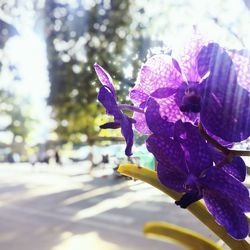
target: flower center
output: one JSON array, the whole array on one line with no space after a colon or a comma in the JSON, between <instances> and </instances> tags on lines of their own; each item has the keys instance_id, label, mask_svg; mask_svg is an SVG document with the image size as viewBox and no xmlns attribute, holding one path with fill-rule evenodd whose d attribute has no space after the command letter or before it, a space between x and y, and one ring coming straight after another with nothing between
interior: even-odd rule
<instances>
[{"instance_id":1,"label":"flower center","mask_svg":"<svg viewBox=\"0 0 250 250\"><path fill-rule=\"evenodd\" d=\"M179 200L174 203L182 208L186 208L193 203L201 199L202 197L202 195L197 191L190 191L192 192L188 192L183 195L180 200Z\"/></svg>"},{"instance_id":2,"label":"flower center","mask_svg":"<svg viewBox=\"0 0 250 250\"><path fill-rule=\"evenodd\" d=\"M191 191L195 189L197 189L196 184L197 177L191 174L189 174L189 176L187 178L186 182L184 183L184 187L186 190L187 191Z\"/></svg>"},{"instance_id":3,"label":"flower center","mask_svg":"<svg viewBox=\"0 0 250 250\"><path fill-rule=\"evenodd\" d=\"M197 83L195 84L191 84L186 88L184 92L184 97L183 95L181 103L180 107L179 107L182 112L192 112L196 113L200 112L201 108L201 99L198 87L197 88L198 84Z\"/></svg>"},{"instance_id":4,"label":"flower center","mask_svg":"<svg viewBox=\"0 0 250 250\"><path fill-rule=\"evenodd\" d=\"M197 178L197 177L191 174L190 174L184 184L184 188L186 189L187 193L186 193L182 196L180 200L176 201L175 203L182 208L186 208L191 204L197 201L202 198L202 194L196 184Z\"/></svg>"}]
</instances>

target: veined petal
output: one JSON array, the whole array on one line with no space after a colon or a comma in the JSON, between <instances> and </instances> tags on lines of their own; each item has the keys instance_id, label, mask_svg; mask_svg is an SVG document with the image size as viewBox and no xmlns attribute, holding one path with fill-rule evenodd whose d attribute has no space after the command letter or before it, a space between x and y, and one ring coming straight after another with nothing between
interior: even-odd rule
<instances>
[{"instance_id":1,"label":"veined petal","mask_svg":"<svg viewBox=\"0 0 250 250\"><path fill-rule=\"evenodd\" d=\"M234 63L237 74L237 80L239 85L244 88L248 91L250 92L250 54L248 53L241 53L241 51L233 51L227 50L227 52L232 59L233 63Z\"/></svg>"},{"instance_id":2,"label":"veined petal","mask_svg":"<svg viewBox=\"0 0 250 250\"><path fill-rule=\"evenodd\" d=\"M155 157L157 161L165 166L168 166L168 168L173 168L173 173L175 168L178 175L179 172L187 173L187 171L184 153L179 143L171 139L166 137L164 138L161 136L152 135L146 140L147 148Z\"/></svg>"},{"instance_id":3,"label":"veined petal","mask_svg":"<svg viewBox=\"0 0 250 250\"><path fill-rule=\"evenodd\" d=\"M244 161L241 157L237 156L234 156L232 160L232 161L229 162L224 164L222 167L223 170L237 179L242 182L245 180L246 174L246 166ZM213 160L217 166L217 164L219 164L225 160L226 156L220 152L216 149L211 146L209 148L212 155Z\"/></svg>"},{"instance_id":4,"label":"veined petal","mask_svg":"<svg viewBox=\"0 0 250 250\"><path fill-rule=\"evenodd\" d=\"M186 161L190 172L198 177L204 170L212 166L213 164L212 158L207 144L206 142L200 134L198 128L190 123L184 123L178 120L175 124L175 131L174 129L175 136L175 140L176 140L181 143L181 144L184 149Z\"/></svg>"},{"instance_id":5,"label":"veined petal","mask_svg":"<svg viewBox=\"0 0 250 250\"><path fill-rule=\"evenodd\" d=\"M157 174L159 179L161 183L167 187L172 189L178 192L185 192L184 184L187 176L186 175L186 174L179 169L171 165L169 164L171 163L164 163L158 162L157 167Z\"/></svg>"},{"instance_id":6,"label":"veined petal","mask_svg":"<svg viewBox=\"0 0 250 250\"><path fill-rule=\"evenodd\" d=\"M226 197L223 196L223 194L211 192L210 190L204 190L204 200L207 207L210 213L214 216L217 223L223 226L230 235L236 239L242 239L246 238L249 232L248 222L246 216L237 204L236 204L232 202Z\"/></svg>"},{"instance_id":7,"label":"veined petal","mask_svg":"<svg viewBox=\"0 0 250 250\"><path fill-rule=\"evenodd\" d=\"M219 85L213 89L209 87L203 91L205 94L202 98L202 103L200 115L200 118L203 125L209 132L221 138L226 141L231 142L236 142L244 140L250 136L250 100L249 93L244 89L238 85L232 84L234 86L230 86L229 82L227 82L228 85L219 87ZM209 78L205 80L207 86L219 83Z\"/></svg>"},{"instance_id":8,"label":"veined petal","mask_svg":"<svg viewBox=\"0 0 250 250\"><path fill-rule=\"evenodd\" d=\"M207 190L215 194L221 194L224 198L229 200L231 203L236 205L240 208L241 208L243 212L249 212L250 210L250 201L248 189L239 181L221 169L215 167L211 167L205 172L203 177L202 177L198 180L198 184L205 190Z\"/></svg>"},{"instance_id":9,"label":"veined petal","mask_svg":"<svg viewBox=\"0 0 250 250\"><path fill-rule=\"evenodd\" d=\"M132 154L133 139L134 137L133 132L132 125L134 122L134 120L125 115L124 114L121 120L121 132L124 137L126 142L126 146L125 153L127 156L131 156Z\"/></svg>"},{"instance_id":10,"label":"veined petal","mask_svg":"<svg viewBox=\"0 0 250 250\"><path fill-rule=\"evenodd\" d=\"M188 121L192 122L196 120L198 116L198 114L196 113L183 113L176 102L175 95L170 96L170 97L162 99L157 99L157 101L160 106L160 113L161 117L165 117L167 118L169 122L176 122L177 120Z\"/></svg>"},{"instance_id":11,"label":"veined petal","mask_svg":"<svg viewBox=\"0 0 250 250\"><path fill-rule=\"evenodd\" d=\"M155 91L160 88L166 88L166 87L170 88L177 89L183 80L180 72L176 69L170 56L164 54L160 54L150 57L146 62L141 68L137 78L136 88L149 95Z\"/></svg>"},{"instance_id":12,"label":"veined petal","mask_svg":"<svg viewBox=\"0 0 250 250\"><path fill-rule=\"evenodd\" d=\"M148 128L156 135L162 136L165 137L172 137L173 135L173 131L174 125L173 123L168 121L167 117L162 118L160 115L159 108L160 110L160 106L153 98L149 98L149 99L147 103L147 109L145 115Z\"/></svg>"},{"instance_id":13,"label":"veined petal","mask_svg":"<svg viewBox=\"0 0 250 250\"><path fill-rule=\"evenodd\" d=\"M112 93L110 89L105 86L102 86L98 94L98 99L102 104L105 108L108 114L114 116L115 120L120 120L123 115L118 106L116 102L115 98Z\"/></svg>"},{"instance_id":14,"label":"veined petal","mask_svg":"<svg viewBox=\"0 0 250 250\"><path fill-rule=\"evenodd\" d=\"M233 142L229 142L225 140L224 140L221 138L215 135L209 131L204 127L203 126L203 130L204 130L207 135L208 133L209 137L210 137L216 141L221 145L227 148L232 148L234 144Z\"/></svg>"},{"instance_id":15,"label":"veined petal","mask_svg":"<svg viewBox=\"0 0 250 250\"><path fill-rule=\"evenodd\" d=\"M108 73L108 72L105 71L99 64L95 63L94 66L96 73L99 79L102 84L103 85L108 87L115 98L116 93L115 95L115 91L112 81L112 79Z\"/></svg>"},{"instance_id":16,"label":"veined petal","mask_svg":"<svg viewBox=\"0 0 250 250\"><path fill-rule=\"evenodd\" d=\"M223 49L216 43L210 43L206 46L203 46L198 54L196 59L198 72L201 78L207 73L214 68L214 65L218 65L220 60L220 54L224 53L223 52ZM229 62L227 61L223 60L225 61L223 62Z\"/></svg>"},{"instance_id":17,"label":"veined petal","mask_svg":"<svg viewBox=\"0 0 250 250\"><path fill-rule=\"evenodd\" d=\"M201 77L208 72L210 72L209 76L210 80L210 84L206 87L211 89L217 87L223 88L227 87L227 83L231 89L237 82L237 77L234 65L230 57L224 49L220 47L217 43L209 43L208 45L203 47L200 51L197 57L197 63L199 71Z\"/></svg>"},{"instance_id":18,"label":"veined petal","mask_svg":"<svg viewBox=\"0 0 250 250\"><path fill-rule=\"evenodd\" d=\"M174 66L178 72L182 73L181 67L180 66L178 62L175 58L172 58L172 62Z\"/></svg>"},{"instance_id":19,"label":"veined petal","mask_svg":"<svg viewBox=\"0 0 250 250\"><path fill-rule=\"evenodd\" d=\"M175 94L177 89L175 88L166 87L162 87L162 88L157 89L152 93L151 94L152 97L156 98L160 98L160 99L169 97L170 96L174 94L174 92Z\"/></svg>"},{"instance_id":20,"label":"veined petal","mask_svg":"<svg viewBox=\"0 0 250 250\"><path fill-rule=\"evenodd\" d=\"M237 179L242 182L245 180L246 174L246 167L245 163L241 157L237 156L235 156L231 162L227 164L225 164L222 168L223 170Z\"/></svg>"},{"instance_id":21,"label":"veined petal","mask_svg":"<svg viewBox=\"0 0 250 250\"><path fill-rule=\"evenodd\" d=\"M136 121L135 126L134 124L136 130L142 134L151 134L151 132L147 125L145 115L146 114L135 112L134 111L133 118Z\"/></svg>"},{"instance_id":22,"label":"veined petal","mask_svg":"<svg viewBox=\"0 0 250 250\"><path fill-rule=\"evenodd\" d=\"M144 90L142 90L134 88L132 89L131 89L130 93L130 97L134 104L139 105L144 102L147 101L148 97L150 96L142 91Z\"/></svg>"},{"instance_id":23,"label":"veined petal","mask_svg":"<svg viewBox=\"0 0 250 250\"><path fill-rule=\"evenodd\" d=\"M192 38L187 38L185 41L185 45L182 46L182 49L176 52L175 51L173 52L174 56L178 62L182 71L182 72L186 77L188 81L190 81L199 82L201 78L199 74L198 75L197 64L196 59L200 50L203 46L207 44L207 41L198 33L193 33L191 37Z\"/></svg>"},{"instance_id":24,"label":"veined petal","mask_svg":"<svg viewBox=\"0 0 250 250\"><path fill-rule=\"evenodd\" d=\"M240 86L237 81L237 73L232 60L225 50L221 48L218 44L210 44L204 48L204 54L208 53L209 60L208 65L210 73L208 77L202 82L203 88L202 102L200 116L202 123L207 130L213 134L220 137L224 140L231 142L241 141L250 136L250 99L248 91ZM208 49L212 47L211 51Z\"/></svg>"}]
</instances>

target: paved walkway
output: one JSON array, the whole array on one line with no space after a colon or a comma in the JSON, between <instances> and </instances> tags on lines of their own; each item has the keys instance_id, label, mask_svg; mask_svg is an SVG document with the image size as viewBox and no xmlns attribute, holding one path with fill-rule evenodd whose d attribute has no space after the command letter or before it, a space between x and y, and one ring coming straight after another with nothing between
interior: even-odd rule
<instances>
[{"instance_id":1,"label":"paved walkway","mask_svg":"<svg viewBox=\"0 0 250 250\"><path fill-rule=\"evenodd\" d=\"M183 248L157 240L147 239L142 233L143 224L150 220L163 220L190 228L211 238L216 239L204 226L185 210L175 206L172 200L157 190L141 182L118 180L111 175L100 177L104 173L99 170L93 171L93 176L88 175L88 168L81 164L62 167L41 165L33 167L23 164L8 165L0 164L0 171L0 249L7 250L122 250L140 250L144 249L155 250L179 250Z\"/></svg>"}]
</instances>

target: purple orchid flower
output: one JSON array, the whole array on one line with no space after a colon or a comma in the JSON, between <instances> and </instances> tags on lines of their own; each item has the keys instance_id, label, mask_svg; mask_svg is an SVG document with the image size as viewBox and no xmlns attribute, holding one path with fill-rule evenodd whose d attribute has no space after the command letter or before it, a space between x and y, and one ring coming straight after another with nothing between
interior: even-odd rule
<instances>
[{"instance_id":1,"label":"purple orchid flower","mask_svg":"<svg viewBox=\"0 0 250 250\"><path fill-rule=\"evenodd\" d=\"M124 114L123 115L122 109L126 109L135 110L139 112L141 110L134 108L136 107L131 107L127 105L118 105L116 98L116 93L110 76L100 65L96 64L94 66L97 75L102 85L98 94L98 99L102 104L105 108L108 114L114 116L114 122L109 122L100 126L100 128L105 129L109 128L114 129L121 128L121 132L126 141L126 145L125 154L128 156L132 155L133 137L133 133L132 126L136 121Z\"/></svg>"},{"instance_id":2,"label":"purple orchid flower","mask_svg":"<svg viewBox=\"0 0 250 250\"><path fill-rule=\"evenodd\" d=\"M175 122L180 119L184 122L187 121L194 123L200 120L209 135L219 141L224 145L229 145L233 142L238 142L243 140L250 136L250 99L249 95L250 87L250 59L234 51L225 50L215 43L209 43L204 41L199 37L195 37L190 46L185 48L182 52L174 58L168 55L156 55L148 59L145 64L141 67L135 87L131 90L130 95L131 99L135 105L145 109L147 106L149 98L154 98L159 105L160 117L171 122ZM145 114L137 113L133 117L138 121L135 127L138 131L144 134L149 134L152 132L148 126Z\"/></svg>"},{"instance_id":3,"label":"purple orchid flower","mask_svg":"<svg viewBox=\"0 0 250 250\"><path fill-rule=\"evenodd\" d=\"M200 36L196 35L190 42L190 47L183 47L183 51L174 57L164 54L155 55L149 58L142 66L139 72L135 87L130 92L131 99L134 104L143 108L146 108L149 97L155 99L159 105L160 116L164 119L170 122L175 122L178 120L195 122L199 118L200 104L200 99L199 94L200 90L199 85L201 78L197 70L197 64L195 59L203 46L207 43ZM135 128L140 132L144 134L150 134L152 131L148 128L145 115L140 113L135 113L134 117L137 121ZM184 111L194 111L192 112L182 112Z\"/></svg>"},{"instance_id":4,"label":"purple orchid flower","mask_svg":"<svg viewBox=\"0 0 250 250\"><path fill-rule=\"evenodd\" d=\"M142 67L139 73L136 85L130 92L130 97L133 103L138 106L145 109L147 106L149 98L156 100L159 105L160 117L164 119L168 119L169 122L174 122L180 119L184 121L190 121L189 113L185 114L179 109L179 107L176 102L177 97L177 90L182 86L184 81L181 74L175 67L173 63L172 57L168 55L155 55L147 60L147 61ZM138 131L144 134L149 134L152 132L147 125L146 118L144 114L135 113L133 118L138 121L135 127ZM191 119L197 117L196 113Z\"/></svg>"},{"instance_id":5,"label":"purple orchid flower","mask_svg":"<svg viewBox=\"0 0 250 250\"><path fill-rule=\"evenodd\" d=\"M197 128L190 123L177 121L174 127L174 132L172 137L162 136L154 134L150 135L147 141L147 148L155 157L157 161L157 174L162 184L178 192L186 192L176 204L184 208L202 198L203 198L208 209L218 223L224 227L231 236L237 239L242 239L246 237L249 231L247 218L244 213L250 211L250 201L248 189L236 178L232 176L236 173L231 169L235 169L235 164L242 164L237 157L232 163L226 163L232 174L232 175L221 168L216 166L221 159L220 155L215 156L214 152L211 151L207 143L200 134ZM244 177L241 172L240 178Z\"/></svg>"}]
</instances>

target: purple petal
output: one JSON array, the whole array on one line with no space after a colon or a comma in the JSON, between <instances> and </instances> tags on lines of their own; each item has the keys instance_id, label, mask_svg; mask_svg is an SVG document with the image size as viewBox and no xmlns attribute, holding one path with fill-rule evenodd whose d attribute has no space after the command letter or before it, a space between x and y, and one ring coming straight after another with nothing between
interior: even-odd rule
<instances>
[{"instance_id":1,"label":"purple petal","mask_svg":"<svg viewBox=\"0 0 250 250\"><path fill-rule=\"evenodd\" d=\"M230 57L225 50L215 43L209 43L208 45L203 47L200 51L197 57L197 65L199 73L202 77L208 72L210 72L209 78L213 81L215 86L223 87L228 85L229 84L233 86L233 84L236 84L237 77L233 62L232 61ZM211 83L208 87L212 87Z\"/></svg>"},{"instance_id":2,"label":"purple petal","mask_svg":"<svg viewBox=\"0 0 250 250\"><path fill-rule=\"evenodd\" d=\"M228 51L229 56L232 58L233 63L234 63L237 74L237 80L240 86L244 88L250 92L250 57L249 53L240 53L240 51Z\"/></svg>"},{"instance_id":3,"label":"purple petal","mask_svg":"<svg viewBox=\"0 0 250 250\"><path fill-rule=\"evenodd\" d=\"M147 105L147 101L142 102L139 106L139 108L144 109L145 109Z\"/></svg>"},{"instance_id":4,"label":"purple petal","mask_svg":"<svg viewBox=\"0 0 250 250\"><path fill-rule=\"evenodd\" d=\"M142 67L139 73L136 85L131 91L131 98L132 102L138 106L143 107L138 102L138 100L142 101L144 108L145 106L145 100L149 95L161 98L161 99L156 100L160 106L160 115L163 119L166 116L169 122L174 122L180 119L184 121L192 121L194 115L184 114L180 111L178 104L176 104L174 95L175 91L180 87L183 81L182 74L176 69L171 56L166 55L156 55L148 59L148 60Z\"/></svg>"},{"instance_id":5,"label":"purple petal","mask_svg":"<svg viewBox=\"0 0 250 250\"><path fill-rule=\"evenodd\" d=\"M166 87L162 87L164 88L160 88L156 90L152 93L151 94L152 97L159 98L166 98L174 94L175 92L176 94L177 89Z\"/></svg>"},{"instance_id":6,"label":"purple petal","mask_svg":"<svg viewBox=\"0 0 250 250\"><path fill-rule=\"evenodd\" d=\"M193 33L195 34L192 34L191 38L187 38L185 41L185 45L183 45L181 50L177 52L179 53L177 54L173 53L175 57L178 62L183 74L185 75L188 81L200 82L200 77L197 70L197 65L196 58L201 48L207 43L201 35L197 33Z\"/></svg>"},{"instance_id":7,"label":"purple petal","mask_svg":"<svg viewBox=\"0 0 250 250\"><path fill-rule=\"evenodd\" d=\"M112 93L110 89L105 86L102 86L98 94L98 99L102 104L105 108L108 114L114 116L115 120L120 120L123 115L118 107L118 106L116 102L115 98Z\"/></svg>"},{"instance_id":8,"label":"purple petal","mask_svg":"<svg viewBox=\"0 0 250 250\"><path fill-rule=\"evenodd\" d=\"M155 126L161 127L161 126L165 127L165 125L160 123L159 121L165 121L163 122L169 121L170 123L175 122L180 119L184 121L194 121L197 119L198 115L193 113L193 114L190 113L186 114L182 113L176 103L175 100L174 95L170 97L165 99L158 99L157 102L159 106L155 104L155 107L150 108L147 112L150 113L148 121L146 122L146 119L144 114L140 114L135 112L133 117L136 121L135 127L140 133L145 134L150 134L150 130L147 124L147 122L151 125L155 122ZM152 102L153 98L152 97L150 102L144 102L143 108L148 106L147 105ZM153 119L152 118L152 122L150 116L152 115ZM161 120L156 120L159 118Z\"/></svg>"},{"instance_id":9,"label":"purple petal","mask_svg":"<svg viewBox=\"0 0 250 250\"><path fill-rule=\"evenodd\" d=\"M246 238L249 232L248 223L247 218L239 207L221 194L220 193L216 193L206 190L204 190L204 200L207 207L209 211L215 218L218 224L222 225L231 236L236 239L242 239Z\"/></svg>"},{"instance_id":10,"label":"purple petal","mask_svg":"<svg viewBox=\"0 0 250 250\"><path fill-rule=\"evenodd\" d=\"M168 121L167 117L162 118L160 115L159 111L160 107L158 103L152 98L150 98L147 103L147 109L145 115L148 128L155 134L157 135L170 137L173 136L173 123L168 122Z\"/></svg>"},{"instance_id":11,"label":"purple petal","mask_svg":"<svg viewBox=\"0 0 250 250\"><path fill-rule=\"evenodd\" d=\"M136 112L134 112L133 117L134 120L136 121L135 126L134 124L136 130L142 134L151 134L151 132L148 127L146 121L145 114Z\"/></svg>"},{"instance_id":12,"label":"purple petal","mask_svg":"<svg viewBox=\"0 0 250 250\"><path fill-rule=\"evenodd\" d=\"M184 173L179 169L174 167L169 164L165 163L158 163L157 166L157 174L159 179L161 183L167 187L172 189L178 192L185 192L184 185L186 178L186 174Z\"/></svg>"},{"instance_id":13,"label":"purple petal","mask_svg":"<svg viewBox=\"0 0 250 250\"><path fill-rule=\"evenodd\" d=\"M174 66L172 61L172 57L164 54L160 54L152 57L147 60L145 64L141 67L135 88L140 91L149 95L155 91L160 88L167 88L165 87L176 89L180 85L183 80L181 75L179 71Z\"/></svg>"},{"instance_id":14,"label":"purple petal","mask_svg":"<svg viewBox=\"0 0 250 250\"><path fill-rule=\"evenodd\" d=\"M245 180L246 174L246 167L245 163L241 157L236 156L235 158L234 156L232 162L229 163L224 165L222 168L223 170L237 179L242 182Z\"/></svg>"},{"instance_id":15,"label":"purple petal","mask_svg":"<svg viewBox=\"0 0 250 250\"><path fill-rule=\"evenodd\" d=\"M164 99L157 99L157 101L160 106L160 114L162 118L165 117L167 118L169 122L176 122L177 120L188 121L192 122L197 119L197 114L195 113L183 113L180 109L176 102L175 97L174 95Z\"/></svg>"},{"instance_id":16,"label":"purple petal","mask_svg":"<svg viewBox=\"0 0 250 250\"><path fill-rule=\"evenodd\" d=\"M172 62L175 68L178 72L182 73L180 66L177 60L173 58L172 57Z\"/></svg>"},{"instance_id":17,"label":"purple petal","mask_svg":"<svg viewBox=\"0 0 250 250\"><path fill-rule=\"evenodd\" d=\"M182 123L181 121L177 121L175 125L175 131L174 129L175 136L175 140L176 140L181 143L185 153L186 160L188 167L189 171L193 174L198 177L204 170L212 166L213 164L212 158L207 144L206 142L200 134L198 128L194 126L190 123Z\"/></svg>"},{"instance_id":18,"label":"purple petal","mask_svg":"<svg viewBox=\"0 0 250 250\"><path fill-rule=\"evenodd\" d=\"M116 129L121 127L120 122L109 122L107 123L106 123L100 126L101 129Z\"/></svg>"},{"instance_id":19,"label":"purple petal","mask_svg":"<svg viewBox=\"0 0 250 250\"><path fill-rule=\"evenodd\" d=\"M215 60L217 60L219 55L222 53L223 53L223 49L216 43L210 43L206 46L203 46L196 58L197 62L197 66L198 72L201 78L207 73L210 72L210 68L219 63Z\"/></svg>"},{"instance_id":20,"label":"purple petal","mask_svg":"<svg viewBox=\"0 0 250 250\"><path fill-rule=\"evenodd\" d=\"M204 175L204 176L199 179L198 182L204 190L208 190L209 192L217 194L221 194L224 198L229 200L232 204L236 204L239 207L245 212L249 212L250 210L250 201L248 189L239 181L219 168L213 167L212 167L208 169L208 170Z\"/></svg>"},{"instance_id":21,"label":"purple petal","mask_svg":"<svg viewBox=\"0 0 250 250\"><path fill-rule=\"evenodd\" d=\"M231 162L227 163L224 164L222 168L223 170L237 179L242 182L245 180L246 174L246 167L245 163L242 158L238 156L234 156ZM217 166L218 163L219 164L224 161L226 156L211 146L210 149L210 153L211 151L213 160Z\"/></svg>"},{"instance_id":22,"label":"purple petal","mask_svg":"<svg viewBox=\"0 0 250 250\"><path fill-rule=\"evenodd\" d=\"M237 74L233 63L229 55L219 47L211 56L210 61L214 62L209 64L209 68L210 72L209 77L204 80L202 84L203 86L202 106L200 115L201 121L206 129L211 133L222 138L224 140L231 142L241 141L250 136L250 99L248 91L240 86L237 82Z\"/></svg>"},{"instance_id":23,"label":"purple petal","mask_svg":"<svg viewBox=\"0 0 250 250\"><path fill-rule=\"evenodd\" d=\"M133 133L132 125L134 122L134 120L125 115L123 115L121 122L121 132L124 137L126 142L126 146L125 153L127 156L131 156L132 154L133 138L134 138Z\"/></svg>"},{"instance_id":24,"label":"purple petal","mask_svg":"<svg viewBox=\"0 0 250 250\"><path fill-rule=\"evenodd\" d=\"M133 88L130 92L130 97L134 104L139 105L144 102L147 101L148 97L149 97L148 94L144 93L142 90L138 90L134 88L134 90Z\"/></svg>"},{"instance_id":25,"label":"purple petal","mask_svg":"<svg viewBox=\"0 0 250 250\"><path fill-rule=\"evenodd\" d=\"M96 63L95 62L94 66L96 73L99 79L102 84L103 85L108 87L112 93L114 97L116 95L115 92L115 90L113 86L112 79L108 73L99 65Z\"/></svg>"},{"instance_id":26,"label":"purple petal","mask_svg":"<svg viewBox=\"0 0 250 250\"><path fill-rule=\"evenodd\" d=\"M216 141L221 145L222 145L227 148L232 148L234 144L234 143L226 141L227 140L224 140L221 138L213 134L207 130L205 130L207 129L203 127L203 128L205 131L209 136L210 137Z\"/></svg>"},{"instance_id":27,"label":"purple petal","mask_svg":"<svg viewBox=\"0 0 250 250\"><path fill-rule=\"evenodd\" d=\"M209 78L205 80L208 87L204 92L205 94L202 98L202 105L200 114L200 118L203 125L209 132L221 138L226 141L232 142L236 142L244 140L250 136L250 100L248 92L242 88L238 85L232 83L233 86L230 86L230 81L226 80L224 81L219 79L215 80ZM219 81L222 85L216 86L215 85L213 89L209 86L218 84Z\"/></svg>"},{"instance_id":28,"label":"purple petal","mask_svg":"<svg viewBox=\"0 0 250 250\"><path fill-rule=\"evenodd\" d=\"M176 171L176 175L183 172L184 176L185 175L187 174L187 170L184 155L184 153L179 143L171 139L166 137L164 138L160 136L152 135L146 140L147 148L155 157L158 163L173 169L173 170L170 171L172 172Z\"/></svg>"}]
</instances>

